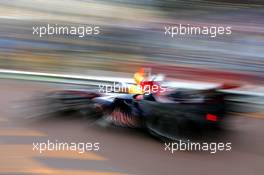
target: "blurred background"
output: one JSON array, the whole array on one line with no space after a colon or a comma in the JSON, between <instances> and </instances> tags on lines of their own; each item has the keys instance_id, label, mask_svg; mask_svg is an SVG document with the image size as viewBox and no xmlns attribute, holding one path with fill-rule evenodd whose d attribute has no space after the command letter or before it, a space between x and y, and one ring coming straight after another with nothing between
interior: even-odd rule
<instances>
[{"instance_id":1,"label":"blurred background","mask_svg":"<svg viewBox=\"0 0 264 175\"><path fill-rule=\"evenodd\" d=\"M169 77L180 79L186 79L223 82L229 81L242 83L263 84L264 76L264 56L263 52L264 40L264 25L263 21L264 11L264 2L260 0L193 0L187 1L179 0L65 0L0 0L0 68L5 69L35 71L40 72L77 74L86 75L110 75L129 76L140 67L151 67L154 72L164 73ZM196 35L179 38L164 37L164 25L176 25L180 24L189 24L199 26L209 26L216 25L232 27L232 35L224 35L214 38ZM39 37L33 34L32 26L42 26L47 24L70 25L76 26L81 25L95 25L100 26L100 34L83 38L66 35L47 36Z\"/></svg>"},{"instance_id":2,"label":"blurred background","mask_svg":"<svg viewBox=\"0 0 264 175\"><path fill-rule=\"evenodd\" d=\"M263 138L264 128L263 96L264 88L264 0L116 0L0 0L0 7L0 156L0 174L11 175L20 174L79 175L162 174L212 174L216 175L231 174L263 174L264 150L264 142ZM30 121L24 119L33 115L38 115L38 111L34 113L27 103L35 105L34 97L55 89L72 88L81 87L70 84L59 83L63 80L54 78L56 83L47 83L52 81L46 77L47 82L37 82L27 81L17 75L17 80L1 79L6 77L5 70L13 70L89 76L126 77L131 78L140 67L151 67L153 73L163 73L171 80L185 80L222 83L227 82L249 85L247 91L253 93L258 90L262 92L260 96L237 96L237 101L233 100L237 110L233 113L228 123L220 137L216 136L209 139L218 142L232 142L232 151L212 155L205 152L177 152L173 155L165 151L162 143L141 132L123 128L106 128L90 125L82 120L70 120ZM69 142L100 142L101 148L100 152L88 152L82 155L66 152L48 152L42 155L32 151L32 142L46 142L48 139ZM232 35L222 35L214 38L198 35L189 35L185 37L171 38L164 35L164 26L176 26L180 24L199 26L232 26ZM33 35L33 27L46 26L48 24L66 26L100 26L100 34L81 38L77 36L67 35L41 36ZM30 77L29 79L40 80L40 77Z\"/></svg>"}]
</instances>

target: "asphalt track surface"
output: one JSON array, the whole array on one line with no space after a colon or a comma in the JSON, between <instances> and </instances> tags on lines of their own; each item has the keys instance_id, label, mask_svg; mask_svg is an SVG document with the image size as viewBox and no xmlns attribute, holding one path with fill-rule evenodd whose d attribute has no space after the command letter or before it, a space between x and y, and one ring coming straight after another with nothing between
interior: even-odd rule
<instances>
[{"instance_id":1,"label":"asphalt track surface","mask_svg":"<svg viewBox=\"0 0 264 175\"><path fill-rule=\"evenodd\" d=\"M183 175L192 174L202 174L207 175L216 174L237 174L241 175L256 174L263 174L264 150L264 126L263 113L252 113L247 115L247 117L234 115L225 129L224 134L217 137L217 141L222 142L232 142L232 150L227 152L218 152L214 154L207 152L201 152L193 151L191 152L177 151L172 154L168 151L163 150L165 147L163 143L142 132L130 129L121 128L101 127L97 125L90 125L81 119L31 120L25 119L25 114L30 115L33 113L24 112L32 110L27 107L28 101L36 95L50 90L64 88L68 86L63 85L25 81L7 80L0 80L0 156L0 174L57 174L72 174L79 175L94 174L98 175L105 174L158 174L179 174ZM33 150L32 142L46 142L48 139L69 142L100 142L100 150L79 154L75 152L55 151L45 152L41 154Z\"/></svg>"}]
</instances>

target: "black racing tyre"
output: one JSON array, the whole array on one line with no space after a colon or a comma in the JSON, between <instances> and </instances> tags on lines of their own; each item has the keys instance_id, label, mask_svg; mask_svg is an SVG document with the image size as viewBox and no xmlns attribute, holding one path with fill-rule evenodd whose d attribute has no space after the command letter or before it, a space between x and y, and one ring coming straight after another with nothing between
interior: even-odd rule
<instances>
[{"instance_id":1,"label":"black racing tyre","mask_svg":"<svg viewBox=\"0 0 264 175\"><path fill-rule=\"evenodd\" d=\"M84 117L85 118L91 117L92 118L101 116L101 112L94 101L91 99L84 96L78 95L80 94L75 94L62 91L60 92L52 92L46 95L46 99L47 111L49 111L54 114L59 115L66 116L69 114L76 114Z\"/></svg>"},{"instance_id":2,"label":"black racing tyre","mask_svg":"<svg viewBox=\"0 0 264 175\"><path fill-rule=\"evenodd\" d=\"M86 104L79 107L78 112L86 119L97 119L103 116L104 114L103 108L99 104L92 102L88 103L90 104Z\"/></svg>"},{"instance_id":3,"label":"black racing tyre","mask_svg":"<svg viewBox=\"0 0 264 175\"><path fill-rule=\"evenodd\" d=\"M163 141L179 141L186 142L190 139L191 139L193 131L192 130L191 123L184 119L179 117L175 117L153 116L154 117L150 117L145 121L145 125L149 133L153 136Z\"/></svg>"}]
</instances>

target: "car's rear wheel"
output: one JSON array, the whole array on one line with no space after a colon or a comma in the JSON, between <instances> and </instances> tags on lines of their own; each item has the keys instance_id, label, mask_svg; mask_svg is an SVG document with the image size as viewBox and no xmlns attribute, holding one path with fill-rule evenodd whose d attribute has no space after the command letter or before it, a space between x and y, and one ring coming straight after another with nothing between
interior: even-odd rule
<instances>
[{"instance_id":1,"label":"car's rear wheel","mask_svg":"<svg viewBox=\"0 0 264 175\"><path fill-rule=\"evenodd\" d=\"M148 130L150 134L164 141L179 141L186 142L190 139L191 139L193 132L192 130L193 128L189 122L180 117L163 117L155 116L147 119L145 123Z\"/></svg>"}]
</instances>

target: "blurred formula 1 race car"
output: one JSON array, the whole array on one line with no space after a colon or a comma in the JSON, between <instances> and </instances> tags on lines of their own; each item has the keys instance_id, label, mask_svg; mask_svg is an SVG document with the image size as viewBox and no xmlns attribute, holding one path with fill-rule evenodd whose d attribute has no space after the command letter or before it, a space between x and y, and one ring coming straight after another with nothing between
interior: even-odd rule
<instances>
[{"instance_id":1,"label":"blurred formula 1 race car","mask_svg":"<svg viewBox=\"0 0 264 175\"><path fill-rule=\"evenodd\" d=\"M80 112L89 118L102 119L105 121L114 125L135 128L145 128L152 134L162 139L177 140L187 138L188 134L193 132L193 128L197 128L207 126L219 126L225 118L227 110L225 100L225 94L221 92L217 88L201 90L179 89L168 88L162 87L158 81L150 80L144 77L145 72L142 71L135 74L135 78L136 84L131 86L126 92L116 93L102 93L84 90L61 90L50 93L46 96L49 102L50 106L55 111L76 111Z\"/></svg>"}]
</instances>

